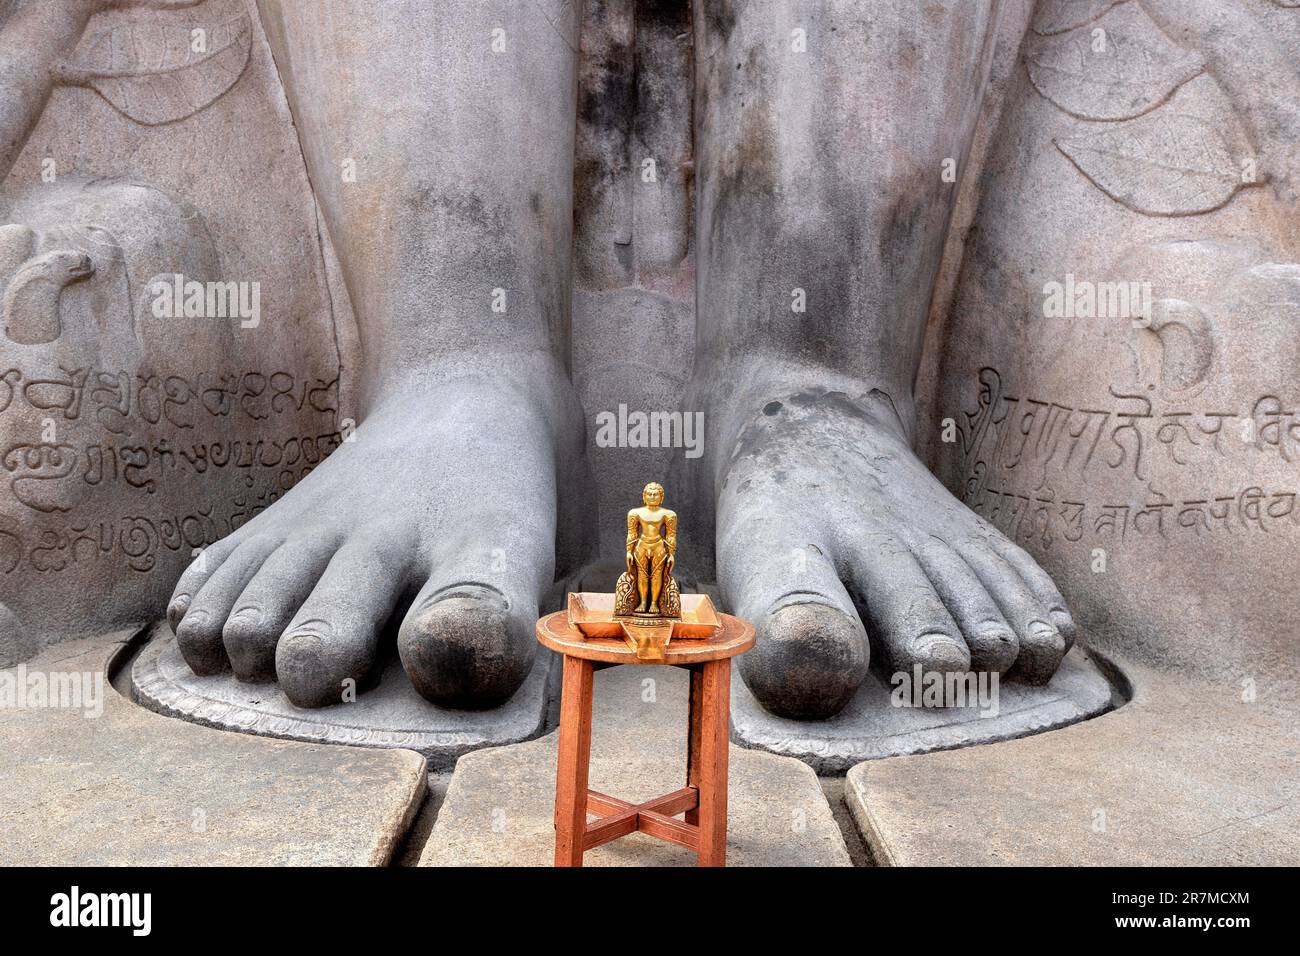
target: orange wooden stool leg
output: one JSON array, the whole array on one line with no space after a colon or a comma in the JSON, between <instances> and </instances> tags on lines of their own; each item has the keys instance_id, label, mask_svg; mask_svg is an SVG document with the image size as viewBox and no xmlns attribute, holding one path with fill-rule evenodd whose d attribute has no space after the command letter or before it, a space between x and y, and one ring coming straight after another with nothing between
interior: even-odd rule
<instances>
[{"instance_id":1,"label":"orange wooden stool leg","mask_svg":"<svg viewBox=\"0 0 1300 956\"><path fill-rule=\"evenodd\" d=\"M700 665L698 678L699 688L697 709L696 674L692 674L692 724L698 726L698 752L687 756L696 756L697 760L689 764L688 776L695 775L698 781L699 801L697 810L687 816L687 822L698 823L698 865L718 867L725 865L726 850L728 785L730 660L725 659ZM695 751L694 740L697 729L693 725L691 751ZM693 718L698 713L698 721Z\"/></svg>"},{"instance_id":2,"label":"orange wooden stool leg","mask_svg":"<svg viewBox=\"0 0 1300 956\"><path fill-rule=\"evenodd\" d=\"M688 665L687 669L690 675L688 714L687 786L693 788L698 792L700 788L700 746L704 680L703 665ZM699 812L697 803L696 807L685 812L684 819L686 823L698 826Z\"/></svg>"},{"instance_id":3,"label":"orange wooden stool leg","mask_svg":"<svg viewBox=\"0 0 1300 956\"><path fill-rule=\"evenodd\" d=\"M582 866L587 813L588 773L591 744L593 678L594 669L591 661L564 655L555 813L555 866Z\"/></svg>"}]
</instances>

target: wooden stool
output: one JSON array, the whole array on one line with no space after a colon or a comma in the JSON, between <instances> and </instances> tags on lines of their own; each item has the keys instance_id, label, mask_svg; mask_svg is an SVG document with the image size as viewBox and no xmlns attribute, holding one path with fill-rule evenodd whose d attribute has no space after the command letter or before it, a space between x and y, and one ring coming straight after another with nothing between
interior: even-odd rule
<instances>
[{"instance_id":1,"label":"wooden stool","mask_svg":"<svg viewBox=\"0 0 1300 956\"><path fill-rule=\"evenodd\" d=\"M727 819L730 672L732 658L754 646L754 630L751 624L729 615L719 615L724 625L715 637L707 640L677 639L669 644L663 664L640 662L623 638L586 638L569 623L566 610L539 619L536 630L540 643L564 656L555 813L555 866L581 866L584 852L637 830L697 852L699 866L725 866ZM690 671L689 728L686 787L637 805L587 788L591 740L593 679L594 669L622 664L683 667ZM589 812L600 817L593 824L586 823ZM673 818L684 812L684 821Z\"/></svg>"}]
</instances>

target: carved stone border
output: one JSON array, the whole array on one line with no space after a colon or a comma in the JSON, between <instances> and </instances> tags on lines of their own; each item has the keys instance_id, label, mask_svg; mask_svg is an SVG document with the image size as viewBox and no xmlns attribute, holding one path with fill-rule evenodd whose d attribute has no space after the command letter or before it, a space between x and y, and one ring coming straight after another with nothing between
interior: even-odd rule
<instances>
[{"instance_id":1,"label":"carved stone border","mask_svg":"<svg viewBox=\"0 0 1300 956\"><path fill-rule=\"evenodd\" d=\"M798 759L822 775L840 774L863 761L944 750L1016 738L1051 730L1098 716L1112 709L1112 685L1084 651L1073 649L1055 678L1045 687L1020 689L1030 702L986 720L970 715L942 725L894 728L883 734L863 721L858 733L851 718L838 717L828 721L799 722L772 716L757 703L737 672L733 681L732 712L732 737L738 745Z\"/></svg>"},{"instance_id":2,"label":"carved stone border","mask_svg":"<svg viewBox=\"0 0 1300 956\"><path fill-rule=\"evenodd\" d=\"M522 700L541 692L536 714L506 733L492 732L500 727L478 730L428 730L412 727L358 723L343 703L316 711L286 713L215 699L165 673L161 665L165 654L179 655L171 630L165 622L155 626L151 639L131 665L132 697L139 704L157 713L222 730L307 742L370 747L412 749L428 758L431 769L449 768L459 756L477 749L514 743L535 738L545 732L548 712L555 689L553 654L540 649L536 664L518 693L502 707L521 707ZM273 706L288 709L293 706L280 700ZM438 707L420 702L436 716ZM484 714L500 714L500 708Z\"/></svg>"}]
</instances>

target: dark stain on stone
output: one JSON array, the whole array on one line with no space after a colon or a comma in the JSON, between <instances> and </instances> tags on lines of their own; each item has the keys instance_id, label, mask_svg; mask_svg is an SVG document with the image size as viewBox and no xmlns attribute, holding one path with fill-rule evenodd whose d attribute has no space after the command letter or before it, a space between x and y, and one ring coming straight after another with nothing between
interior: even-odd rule
<instances>
[{"instance_id":1,"label":"dark stain on stone","mask_svg":"<svg viewBox=\"0 0 1300 956\"><path fill-rule=\"evenodd\" d=\"M611 48L598 82L581 86L578 108L579 116L582 121L600 129L627 129L634 109L634 77L628 67L629 51L626 45L619 44Z\"/></svg>"},{"instance_id":2,"label":"dark stain on stone","mask_svg":"<svg viewBox=\"0 0 1300 956\"><path fill-rule=\"evenodd\" d=\"M737 17L732 0L698 0L708 31L720 41L727 41L734 29L737 21Z\"/></svg>"},{"instance_id":3,"label":"dark stain on stone","mask_svg":"<svg viewBox=\"0 0 1300 956\"><path fill-rule=\"evenodd\" d=\"M897 198L891 206L880 234L879 249L881 260L890 273L901 273L908 260L922 247L929 222L925 219L928 213L936 209L945 209L946 205L938 194L942 181L937 171L918 167L908 173L905 178L890 187Z\"/></svg>"},{"instance_id":4,"label":"dark stain on stone","mask_svg":"<svg viewBox=\"0 0 1300 956\"><path fill-rule=\"evenodd\" d=\"M638 23L673 26L679 32L690 23L690 0L636 0L636 15Z\"/></svg>"},{"instance_id":5,"label":"dark stain on stone","mask_svg":"<svg viewBox=\"0 0 1300 956\"><path fill-rule=\"evenodd\" d=\"M768 416L774 416L780 411L783 406L780 401L771 401L764 406L763 413Z\"/></svg>"}]
</instances>

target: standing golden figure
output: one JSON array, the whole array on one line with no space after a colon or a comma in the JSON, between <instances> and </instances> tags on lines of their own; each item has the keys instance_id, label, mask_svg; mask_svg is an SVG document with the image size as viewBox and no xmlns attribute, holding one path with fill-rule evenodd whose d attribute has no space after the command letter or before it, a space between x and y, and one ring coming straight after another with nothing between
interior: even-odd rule
<instances>
[{"instance_id":1,"label":"standing golden figure","mask_svg":"<svg viewBox=\"0 0 1300 956\"><path fill-rule=\"evenodd\" d=\"M710 640L723 625L706 594L681 595L673 575L677 546L677 514L662 506L665 495L662 485L651 481L643 490L643 506L627 512L626 569L617 582L614 593L569 593L568 623L587 638L604 639L621 636L635 652L639 663L663 662L671 639Z\"/></svg>"},{"instance_id":2,"label":"standing golden figure","mask_svg":"<svg viewBox=\"0 0 1300 956\"><path fill-rule=\"evenodd\" d=\"M629 511L627 516L626 571L616 584L615 614L661 619L679 619L681 614L679 589L672 575L675 563L677 520L677 513L662 507L665 489L659 484L651 481L643 490L643 506Z\"/></svg>"}]
</instances>

